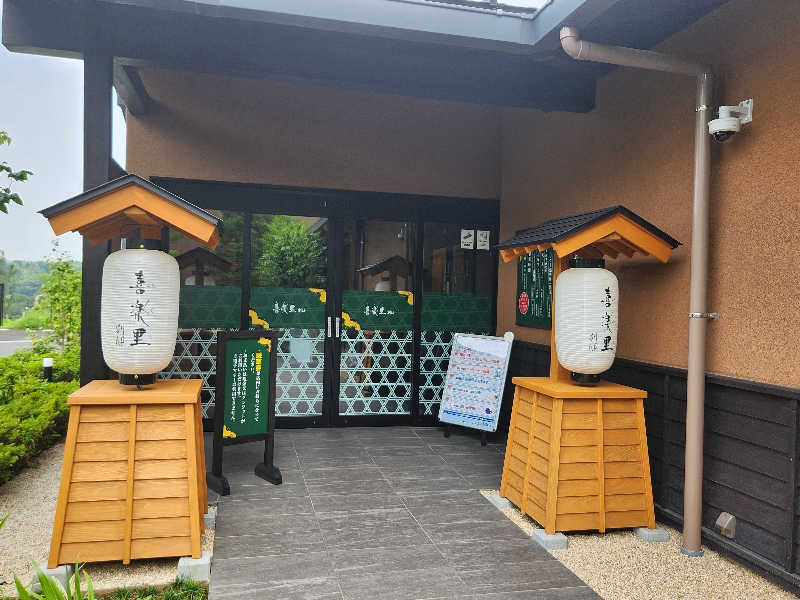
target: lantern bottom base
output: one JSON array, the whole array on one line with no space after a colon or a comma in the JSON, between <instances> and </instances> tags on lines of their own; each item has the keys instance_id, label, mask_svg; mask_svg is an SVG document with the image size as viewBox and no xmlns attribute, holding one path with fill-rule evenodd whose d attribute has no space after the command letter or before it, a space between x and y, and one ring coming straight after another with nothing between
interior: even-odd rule
<instances>
[{"instance_id":1,"label":"lantern bottom base","mask_svg":"<svg viewBox=\"0 0 800 600\"><path fill-rule=\"evenodd\" d=\"M600 376L597 374L589 374L573 372L571 374L571 378L576 384L581 385L596 385L600 380Z\"/></svg>"},{"instance_id":2,"label":"lantern bottom base","mask_svg":"<svg viewBox=\"0 0 800 600\"><path fill-rule=\"evenodd\" d=\"M138 387L155 384L157 375L155 374L119 374L119 382L123 385L134 385Z\"/></svg>"}]
</instances>

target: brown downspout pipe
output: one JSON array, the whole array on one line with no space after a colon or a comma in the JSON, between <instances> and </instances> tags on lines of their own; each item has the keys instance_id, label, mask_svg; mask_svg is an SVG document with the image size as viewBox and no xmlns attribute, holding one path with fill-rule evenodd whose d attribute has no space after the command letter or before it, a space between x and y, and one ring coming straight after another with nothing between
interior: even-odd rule
<instances>
[{"instance_id":1,"label":"brown downspout pipe","mask_svg":"<svg viewBox=\"0 0 800 600\"><path fill-rule=\"evenodd\" d=\"M685 464L683 542L681 551L688 556L702 556L701 535L704 419L707 306L710 158L710 137L707 126L712 90L713 74L709 66L651 51L591 43L580 39L579 31L572 27L563 27L560 33L562 48L574 59L695 76L697 80L697 98L695 123L694 188L692 218L690 299Z\"/></svg>"}]
</instances>

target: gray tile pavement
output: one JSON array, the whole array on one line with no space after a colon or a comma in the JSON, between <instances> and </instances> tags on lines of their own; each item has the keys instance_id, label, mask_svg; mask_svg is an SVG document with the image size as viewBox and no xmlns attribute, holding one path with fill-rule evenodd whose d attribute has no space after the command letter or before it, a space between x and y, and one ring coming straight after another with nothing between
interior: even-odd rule
<instances>
[{"instance_id":1,"label":"gray tile pavement","mask_svg":"<svg viewBox=\"0 0 800 600\"><path fill-rule=\"evenodd\" d=\"M225 448L224 469L231 485L231 495L220 500L209 600L421 600L426 599L539 600L587 600L600 598L575 575L538 546L479 493L478 489L499 487L505 446L495 443L481 447L477 436L455 432L446 440L437 428L372 428L277 430L275 464L282 469L285 484L276 487L255 477L252 470L264 451L260 442Z\"/></svg>"}]
</instances>

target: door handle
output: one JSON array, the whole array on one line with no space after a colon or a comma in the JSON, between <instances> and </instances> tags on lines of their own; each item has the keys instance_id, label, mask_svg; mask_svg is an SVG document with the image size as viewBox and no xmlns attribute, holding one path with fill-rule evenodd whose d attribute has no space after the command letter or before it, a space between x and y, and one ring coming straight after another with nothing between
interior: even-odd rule
<instances>
[{"instance_id":1,"label":"door handle","mask_svg":"<svg viewBox=\"0 0 800 600\"><path fill-rule=\"evenodd\" d=\"M327 337L330 338L332 337L332 325L331 321L332 317L327 317Z\"/></svg>"},{"instance_id":2,"label":"door handle","mask_svg":"<svg viewBox=\"0 0 800 600\"><path fill-rule=\"evenodd\" d=\"M341 337L341 319L340 317L336 317L336 337L339 338Z\"/></svg>"}]
</instances>

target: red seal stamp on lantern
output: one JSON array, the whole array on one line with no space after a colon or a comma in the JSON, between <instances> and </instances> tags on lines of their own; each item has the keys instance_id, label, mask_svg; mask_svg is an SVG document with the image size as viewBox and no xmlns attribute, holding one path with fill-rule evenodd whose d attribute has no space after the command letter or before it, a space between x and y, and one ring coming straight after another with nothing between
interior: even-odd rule
<instances>
[{"instance_id":1,"label":"red seal stamp on lantern","mask_svg":"<svg viewBox=\"0 0 800 600\"><path fill-rule=\"evenodd\" d=\"M529 309L530 303L529 297L527 292L522 292L519 297L518 304L519 311L521 315L526 315Z\"/></svg>"}]
</instances>

